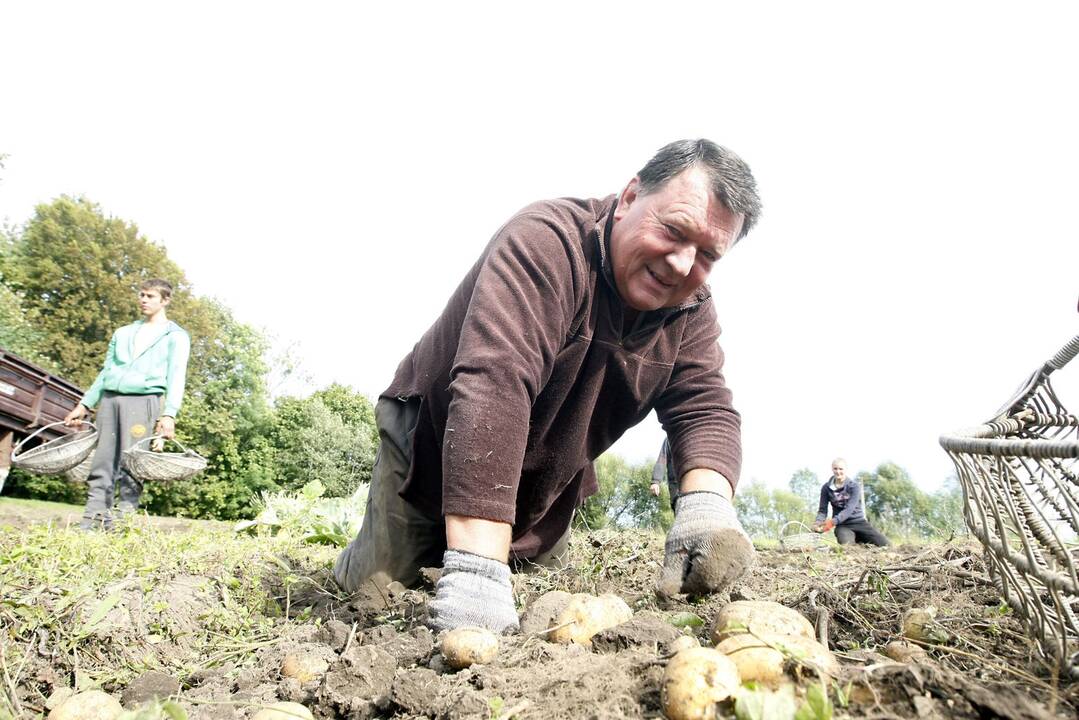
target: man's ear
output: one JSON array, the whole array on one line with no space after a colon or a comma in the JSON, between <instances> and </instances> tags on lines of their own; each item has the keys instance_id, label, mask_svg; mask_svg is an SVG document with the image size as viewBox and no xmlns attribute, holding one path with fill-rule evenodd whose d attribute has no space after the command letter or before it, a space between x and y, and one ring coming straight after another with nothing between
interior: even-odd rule
<instances>
[{"instance_id":1,"label":"man's ear","mask_svg":"<svg viewBox=\"0 0 1079 720\"><path fill-rule=\"evenodd\" d=\"M639 196L639 178L635 176L629 182L623 190L618 199L618 204L615 210L614 219L617 221L623 218L630 208L632 204Z\"/></svg>"}]
</instances>

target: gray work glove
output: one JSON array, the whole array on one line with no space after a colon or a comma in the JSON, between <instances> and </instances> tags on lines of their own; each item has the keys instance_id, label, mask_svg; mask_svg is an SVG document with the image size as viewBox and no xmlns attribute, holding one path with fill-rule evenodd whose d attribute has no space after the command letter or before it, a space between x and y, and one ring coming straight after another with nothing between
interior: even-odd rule
<instances>
[{"instance_id":1,"label":"gray work glove","mask_svg":"<svg viewBox=\"0 0 1079 720\"><path fill-rule=\"evenodd\" d=\"M698 594L721 591L735 582L754 561L755 553L751 541L743 529L729 500L721 494L704 491L694 491L682 495L677 499L674 521L666 539L664 564L655 590L660 597L671 597L679 593Z\"/></svg>"},{"instance_id":2,"label":"gray work glove","mask_svg":"<svg viewBox=\"0 0 1079 720\"><path fill-rule=\"evenodd\" d=\"M498 634L519 629L519 621L513 599L509 565L501 562L465 551L449 550L444 553L442 574L435 587L435 600L430 604L428 624L436 631L448 630L464 626L477 626L486 628Z\"/></svg>"}]
</instances>

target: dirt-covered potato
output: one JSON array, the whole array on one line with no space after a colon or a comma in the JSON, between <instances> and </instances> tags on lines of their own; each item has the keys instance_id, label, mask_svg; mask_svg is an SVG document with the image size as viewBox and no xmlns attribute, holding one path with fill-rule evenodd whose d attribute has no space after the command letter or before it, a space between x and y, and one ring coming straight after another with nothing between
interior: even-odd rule
<instances>
[{"instance_id":1,"label":"dirt-covered potato","mask_svg":"<svg viewBox=\"0 0 1079 720\"><path fill-rule=\"evenodd\" d=\"M120 702L103 691L97 690L90 690L70 696L48 714L48 720L113 720L123 712L123 708Z\"/></svg>"},{"instance_id":2,"label":"dirt-covered potato","mask_svg":"<svg viewBox=\"0 0 1079 720\"><path fill-rule=\"evenodd\" d=\"M492 632L484 628L476 627L461 627L447 632L443 637L441 643L441 652L447 664L454 669L461 669L469 667L474 664L486 664L491 662L497 655L499 647L499 640Z\"/></svg>"},{"instance_id":3,"label":"dirt-covered potato","mask_svg":"<svg viewBox=\"0 0 1079 720\"><path fill-rule=\"evenodd\" d=\"M775 602L765 601L735 601L724 606L717 615L711 630L711 639L714 644L718 644L733 634L750 630L755 634L799 635L810 639L814 639L814 626L797 611Z\"/></svg>"},{"instance_id":4,"label":"dirt-covered potato","mask_svg":"<svg viewBox=\"0 0 1079 720\"><path fill-rule=\"evenodd\" d=\"M277 702L258 711L250 720L313 720L313 715L306 707L298 703L292 702Z\"/></svg>"},{"instance_id":5,"label":"dirt-covered potato","mask_svg":"<svg viewBox=\"0 0 1079 720\"><path fill-rule=\"evenodd\" d=\"M302 652L289 653L283 661L280 672L283 677L297 679L301 684L320 679L328 670L329 664L326 660L312 653Z\"/></svg>"},{"instance_id":6,"label":"dirt-covered potato","mask_svg":"<svg viewBox=\"0 0 1079 720\"><path fill-rule=\"evenodd\" d=\"M717 645L716 649L729 657L737 667L742 681L755 681L775 688L784 681L788 656L831 676L838 674L839 666L833 654L816 641L799 635L787 635L765 634L759 636L743 633L732 635Z\"/></svg>"},{"instance_id":7,"label":"dirt-covered potato","mask_svg":"<svg viewBox=\"0 0 1079 720\"><path fill-rule=\"evenodd\" d=\"M681 635L670 641L666 646L666 652L671 655L676 654L682 650L700 647L700 643L695 636L688 635Z\"/></svg>"},{"instance_id":8,"label":"dirt-covered potato","mask_svg":"<svg viewBox=\"0 0 1079 720\"><path fill-rule=\"evenodd\" d=\"M924 662L928 661L928 655L924 649L917 645L897 640L887 643L883 650L883 654L891 659L901 663Z\"/></svg>"},{"instance_id":9,"label":"dirt-covered potato","mask_svg":"<svg viewBox=\"0 0 1079 720\"><path fill-rule=\"evenodd\" d=\"M725 700L739 687L740 681L737 668L731 660L716 649L696 647L683 650L675 655L668 663L665 673L662 696L664 711L669 720L711 720L717 717L716 704Z\"/></svg>"},{"instance_id":10,"label":"dirt-covered potato","mask_svg":"<svg viewBox=\"0 0 1079 720\"><path fill-rule=\"evenodd\" d=\"M912 640L930 643L939 643L947 641L947 634L935 621L937 610L932 605L924 608L912 608L903 615L901 625L902 636Z\"/></svg>"},{"instance_id":11,"label":"dirt-covered potato","mask_svg":"<svg viewBox=\"0 0 1079 720\"><path fill-rule=\"evenodd\" d=\"M598 597L582 593L573 595L566 607L555 620L555 629L548 634L548 640L563 644L573 643L590 646L592 637L597 633L627 621L633 616L632 609L617 595L606 594Z\"/></svg>"}]
</instances>

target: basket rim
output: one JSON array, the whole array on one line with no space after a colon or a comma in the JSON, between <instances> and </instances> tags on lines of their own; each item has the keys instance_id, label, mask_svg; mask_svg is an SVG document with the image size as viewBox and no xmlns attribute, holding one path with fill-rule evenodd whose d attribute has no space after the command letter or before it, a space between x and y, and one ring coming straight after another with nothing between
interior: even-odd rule
<instances>
[{"instance_id":1,"label":"basket rim","mask_svg":"<svg viewBox=\"0 0 1079 720\"><path fill-rule=\"evenodd\" d=\"M64 424L63 420L42 426L30 435L24 438L12 448L10 457L13 464L28 458L32 459L37 455L60 446L85 439L76 437L79 432L84 432L81 428L74 433L65 435L52 439L30 448L26 452L19 454L19 449L27 442L49 428ZM93 433L89 438L100 433L95 424L89 421L83 421L82 424L90 426L89 430Z\"/></svg>"}]
</instances>

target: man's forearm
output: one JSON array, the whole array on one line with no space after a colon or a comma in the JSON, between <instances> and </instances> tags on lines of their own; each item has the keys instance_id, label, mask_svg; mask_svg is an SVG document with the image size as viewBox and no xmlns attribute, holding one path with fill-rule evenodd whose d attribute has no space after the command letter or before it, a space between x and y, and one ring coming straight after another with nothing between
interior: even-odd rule
<instances>
[{"instance_id":1,"label":"man's forearm","mask_svg":"<svg viewBox=\"0 0 1079 720\"><path fill-rule=\"evenodd\" d=\"M446 515L446 533L448 549L468 552L502 562L508 562L508 558L512 534L512 525L505 523L459 515Z\"/></svg>"}]
</instances>

